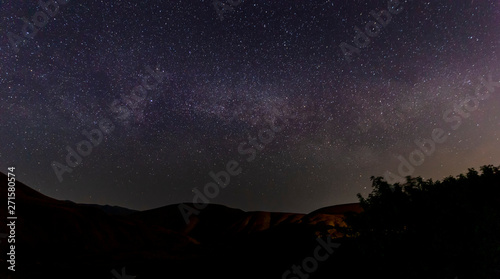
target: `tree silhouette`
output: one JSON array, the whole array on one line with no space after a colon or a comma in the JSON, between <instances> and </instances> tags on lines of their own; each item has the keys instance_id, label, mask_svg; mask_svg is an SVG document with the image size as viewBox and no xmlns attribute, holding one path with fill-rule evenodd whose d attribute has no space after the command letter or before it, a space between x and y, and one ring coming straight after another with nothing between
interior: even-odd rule
<instances>
[{"instance_id":1,"label":"tree silhouette","mask_svg":"<svg viewBox=\"0 0 500 279\"><path fill-rule=\"evenodd\" d=\"M381 177L371 177L373 190L366 199L357 194L364 211L358 214L347 214L346 221L348 227L344 229L347 245L343 245L345 249L351 249L350 253L358 265L366 267L370 275L379 275L389 278L461 278L500 278L500 199L500 172L498 167L489 165L481 167L481 174L470 168L466 174L461 174L456 177L448 177L440 181L424 180L420 177L406 177L406 183L390 185Z\"/></svg>"}]
</instances>

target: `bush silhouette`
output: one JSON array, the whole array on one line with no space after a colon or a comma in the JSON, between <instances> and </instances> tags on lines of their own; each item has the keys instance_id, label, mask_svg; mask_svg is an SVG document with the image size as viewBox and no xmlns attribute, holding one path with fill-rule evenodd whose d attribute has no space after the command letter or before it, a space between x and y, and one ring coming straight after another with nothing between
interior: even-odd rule
<instances>
[{"instance_id":1,"label":"bush silhouette","mask_svg":"<svg viewBox=\"0 0 500 279\"><path fill-rule=\"evenodd\" d=\"M424 180L420 177L406 177L406 183L390 185L381 177L371 177L373 192L365 198L357 194L364 211L358 214L348 214L346 218L347 228L343 230L346 235L346 244L343 248L350 251L345 256L356 262L356 266L363 266L366 273L359 271L358 275L379 275L388 278L500 278L500 172L498 167L489 165L481 167L481 174L473 169L456 177L448 177L440 181Z\"/></svg>"}]
</instances>

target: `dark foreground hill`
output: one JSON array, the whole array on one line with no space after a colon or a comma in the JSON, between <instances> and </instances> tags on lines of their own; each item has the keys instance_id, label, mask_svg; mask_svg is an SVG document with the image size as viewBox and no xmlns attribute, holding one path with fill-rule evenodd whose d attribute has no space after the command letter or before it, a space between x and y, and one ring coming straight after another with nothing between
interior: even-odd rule
<instances>
[{"instance_id":1,"label":"dark foreground hill","mask_svg":"<svg viewBox=\"0 0 500 279\"><path fill-rule=\"evenodd\" d=\"M435 181L408 177L406 183L392 185L379 178L372 178L373 192L366 198L359 196L361 203L325 207L306 214L255 211L249 212L210 203L186 224L177 204L145 211L135 211L116 207L78 204L68 201L59 201L43 195L18 181L16 188L16 273L7 272L6 257L0 257L0 278L104 278L108 279L185 278L266 278L299 279L348 278L475 278L500 279L500 171L498 167L483 166L480 173L472 169L466 174ZM0 228L5 228L7 206L0 208ZM0 254L5 255L9 252L8 242L2 239ZM2 185L0 195L5 198L8 190ZM0 173L0 180L7 181L7 177Z\"/></svg>"},{"instance_id":2,"label":"dark foreground hill","mask_svg":"<svg viewBox=\"0 0 500 279\"><path fill-rule=\"evenodd\" d=\"M113 278L112 269L121 274L124 266L126 274L134 275L138 278L158 278L167 277L198 278L211 274L223 278L281 278L282 274L294 261L307 255L317 236L336 232L333 226L344 226L343 213L349 210L360 212L360 206L355 204L325 208L309 214L262 212L248 212L211 203L187 225L182 218L178 205L171 205L156 209L139 212L116 207L80 204L52 199L17 181L16 188L16 270L14 278ZM0 207L0 226L5 229L6 207ZM5 258L0 260L2 278L8 275ZM0 249L4 256L8 251L7 241L2 241ZM0 195L6 198L6 189L2 186ZM0 181L7 181L5 174L0 174Z\"/></svg>"}]
</instances>

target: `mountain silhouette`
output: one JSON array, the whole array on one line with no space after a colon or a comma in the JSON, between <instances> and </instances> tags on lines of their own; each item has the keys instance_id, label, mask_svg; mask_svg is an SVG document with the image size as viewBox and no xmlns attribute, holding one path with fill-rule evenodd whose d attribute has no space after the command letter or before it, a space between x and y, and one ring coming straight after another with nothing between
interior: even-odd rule
<instances>
[{"instance_id":1,"label":"mountain silhouette","mask_svg":"<svg viewBox=\"0 0 500 279\"><path fill-rule=\"evenodd\" d=\"M219 274L220 278L229 277L240 269L256 264L275 270L274 278L279 278L292 259L302 257L317 236L333 233L331 226L343 225L342 216L345 211L359 212L361 208L356 204L327 207L308 214L302 214L256 211L250 212L209 203L189 224L185 223L177 204L141 211L105 205L82 204L50 198L17 181L16 186L16 270L16 278L109 278L113 277L112 270L119 271L126 266L126 272L140 278L152 278L164 272L169 275L193 278L213 273ZM0 224L4 228L8 208L0 207ZM2 278L7 278L7 264L4 260L0 261ZM222 258L229 265L220 270L213 269ZM248 278L259 275L250 271L239 278ZM7 241L0 243L2 253L8 250ZM290 244L301 238L308 240L302 244ZM7 187L0 187L2 196L6 197ZM0 172L0 179L7 182L7 176Z\"/></svg>"},{"instance_id":2,"label":"mountain silhouette","mask_svg":"<svg viewBox=\"0 0 500 279\"><path fill-rule=\"evenodd\" d=\"M108 205L82 204L50 198L17 181L16 187L16 273L8 272L5 258L0 259L0 278L138 278L263 278L302 279L383 277L388 278L500 278L500 171L498 167L483 166L480 173L471 168L467 173L437 181L408 177L406 183L390 185L381 177L372 177L373 190L366 199L358 195L360 202L319 208L307 214L278 212L247 211L216 204L208 204L186 223L177 203L149 210L139 211ZM7 206L0 208L0 226L6 228ZM4 255L9 251L9 243L2 238L0 250ZM1 196L7 197L7 187L0 187ZM0 179L7 182L7 176L0 173Z\"/></svg>"}]
</instances>

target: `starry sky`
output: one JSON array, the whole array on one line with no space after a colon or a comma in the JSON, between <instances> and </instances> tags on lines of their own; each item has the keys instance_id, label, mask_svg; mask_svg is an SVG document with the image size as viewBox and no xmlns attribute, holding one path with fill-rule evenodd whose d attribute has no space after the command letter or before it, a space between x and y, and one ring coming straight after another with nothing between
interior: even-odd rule
<instances>
[{"instance_id":1,"label":"starry sky","mask_svg":"<svg viewBox=\"0 0 500 279\"><path fill-rule=\"evenodd\" d=\"M475 93L481 79L491 85L500 81L500 0L408 1L298 0L276 1L236 0L144 1L59 0L57 6L40 7L35 1L0 0L0 171L15 165L17 178L44 194L59 199L78 202L117 205L140 210L191 201L195 193L213 180L209 174L226 170L228 162L237 162L241 170L210 202L243 209L306 213L321 207L357 201L356 193L367 195L371 190L370 176L384 176L389 172L399 175L400 157L407 161L417 147L415 140L431 139L434 129L443 129L446 139L415 166L411 175L439 179L487 164L500 165L500 87L492 86L488 98L469 103L470 112L461 110L459 104ZM67 154L78 147L85 155L71 168L66 161ZM92 150L81 141L88 140L84 133L99 129L103 139L94 134ZM54 165L67 170L58 178ZM265 143L258 140L267 131ZM484 85L479 91L488 92Z\"/></svg>"}]
</instances>

